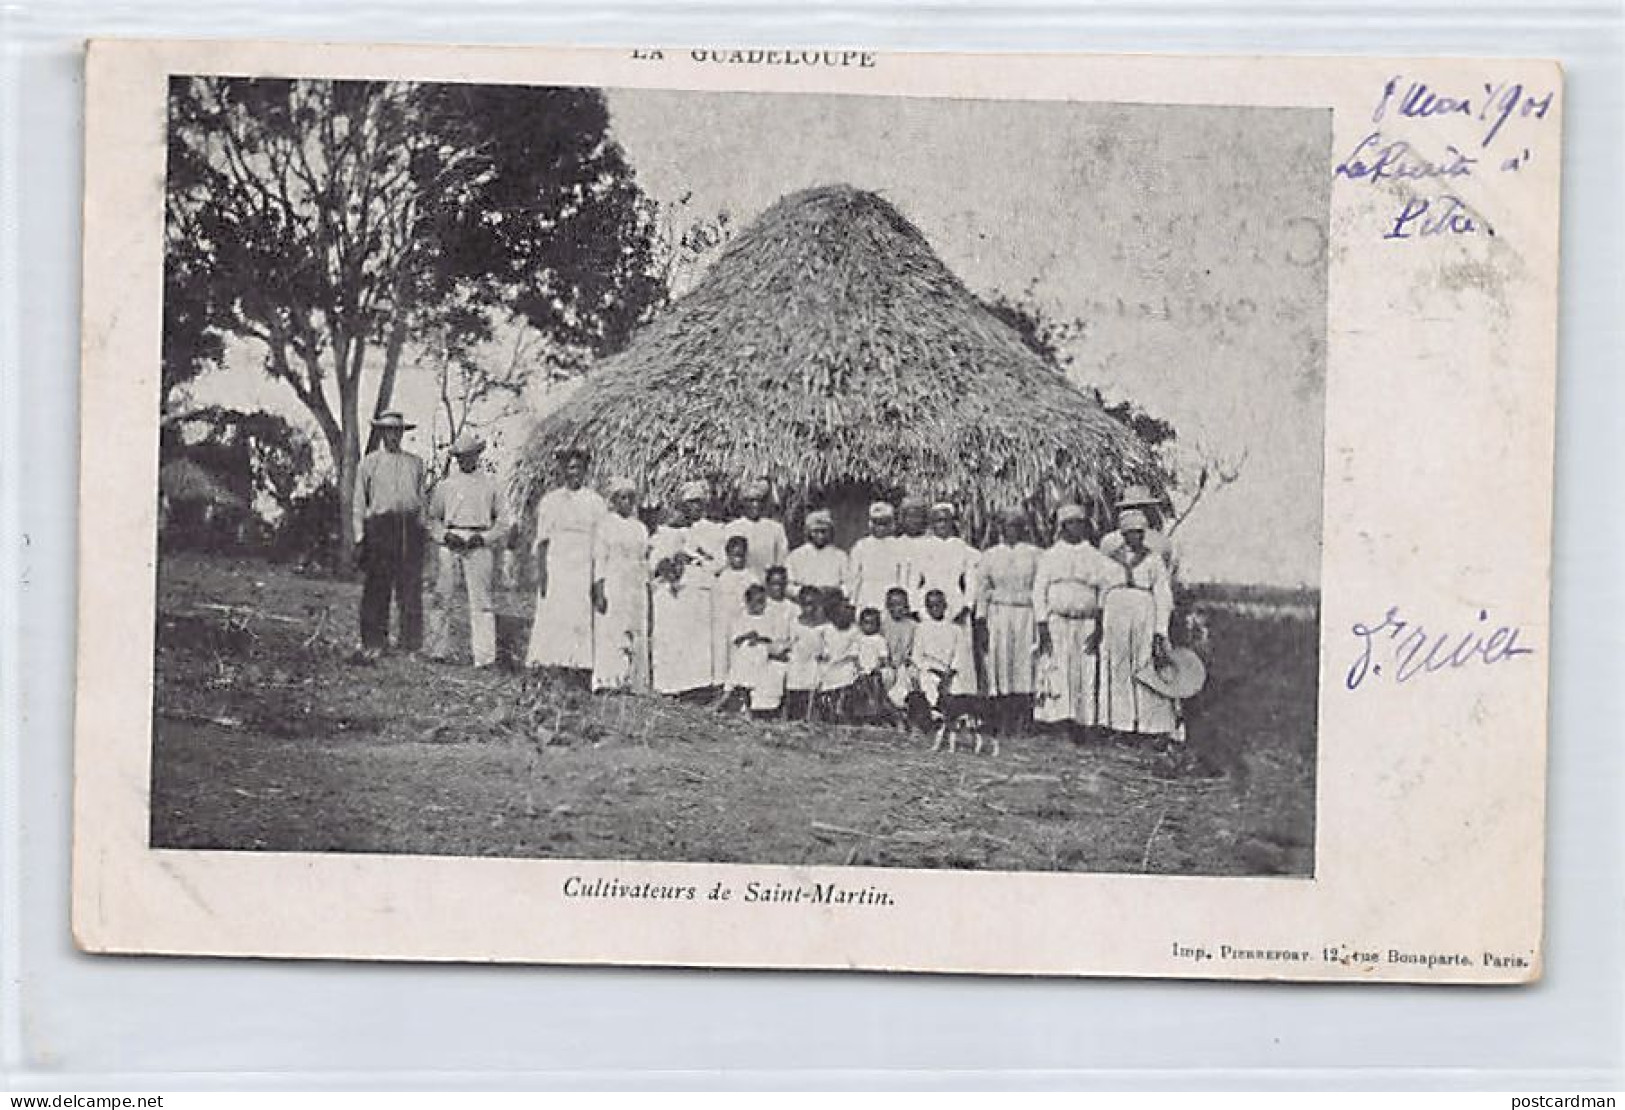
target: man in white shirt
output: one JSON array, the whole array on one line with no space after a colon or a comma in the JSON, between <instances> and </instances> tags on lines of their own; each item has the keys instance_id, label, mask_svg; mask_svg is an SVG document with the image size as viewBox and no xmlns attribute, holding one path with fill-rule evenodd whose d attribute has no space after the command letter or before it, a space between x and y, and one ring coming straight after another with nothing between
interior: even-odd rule
<instances>
[{"instance_id":1,"label":"man in white shirt","mask_svg":"<svg viewBox=\"0 0 1625 1110\"><path fill-rule=\"evenodd\" d=\"M435 486L430 498L429 517L430 536L438 545L439 559L435 606L430 619L428 657L441 662L450 658L450 616L460 574L465 585L468 600L473 662L478 667L489 667L496 662L496 628L491 592L495 546L506 528L501 495L493 478L479 468L480 455L486 445L479 438L465 433L450 448L458 466Z\"/></svg>"}]
</instances>

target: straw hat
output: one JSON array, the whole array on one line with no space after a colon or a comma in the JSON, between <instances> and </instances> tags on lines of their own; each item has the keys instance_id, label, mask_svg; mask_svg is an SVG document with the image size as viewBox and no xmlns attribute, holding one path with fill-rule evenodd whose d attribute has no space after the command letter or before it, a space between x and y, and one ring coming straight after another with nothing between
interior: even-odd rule
<instances>
[{"instance_id":1,"label":"straw hat","mask_svg":"<svg viewBox=\"0 0 1625 1110\"><path fill-rule=\"evenodd\" d=\"M450 448L450 454L457 457L478 453L484 450L486 446L485 441L475 434L464 432L458 436Z\"/></svg>"},{"instance_id":2,"label":"straw hat","mask_svg":"<svg viewBox=\"0 0 1625 1110\"><path fill-rule=\"evenodd\" d=\"M1175 647L1169 653L1168 661L1160 666L1152 663L1141 669L1134 676L1138 682L1163 696L1177 700L1187 699L1198 693L1205 685L1207 674L1205 665L1200 657L1189 648Z\"/></svg>"},{"instance_id":3,"label":"straw hat","mask_svg":"<svg viewBox=\"0 0 1625 1110\"><path fill-rule=\"evenodd\" d=\"M414 429L417 425L407 422L401 412L392 410L377 414L372 421L372 426L381 429L399 429L404 431Z\"/></svg>"},{"instance_id":4,"label":"straw hat","mask_svg":"<svg viewBox=\"0 0 1625 1110\"><path fill-rule=\"evenodd\" d=\"M1116 504L1117 510L1151 507L1159 507L1162 503L1161 498L1153 495L1147 486L1140 485L1131 485L1126 488Z\"/></svg>"}]
</instances>

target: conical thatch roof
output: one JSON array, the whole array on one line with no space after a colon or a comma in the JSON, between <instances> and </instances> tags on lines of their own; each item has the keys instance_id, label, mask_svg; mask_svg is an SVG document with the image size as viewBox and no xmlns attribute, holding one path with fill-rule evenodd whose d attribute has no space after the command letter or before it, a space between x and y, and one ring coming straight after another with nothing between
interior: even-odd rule
<instances>
[{"instance_id":1,"label":"conical thatch roof","mask_svg":"<svg viewBox=\"0 0 1625 1110\"><path fill-rule=\"evenodd\" d=\"M784 197L732 242L692 291L635 335L625 350L601 363L568 401L538 422L515 473L513 494L528 509L552 480L554 454L566 446L590 450L595 478L621 473L645 485L654 500L667 500L682 480L708 478L724 496L751 476L767 476L782 495L806 503L849 483L955 498L978 517L998 504L1042 506L1073 495L1105 505L1123 485L1158 481L1150 451L1087 394L1030 351L1010 327L992 315L939 260L919 230L882 198L844 185L814 189Z\"/></svg>"}]
</instances>

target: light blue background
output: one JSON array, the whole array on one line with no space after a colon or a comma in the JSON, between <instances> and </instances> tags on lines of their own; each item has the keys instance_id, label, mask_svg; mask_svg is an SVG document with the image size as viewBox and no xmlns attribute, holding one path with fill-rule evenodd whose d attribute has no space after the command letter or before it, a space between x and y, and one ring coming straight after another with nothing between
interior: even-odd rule
<instances>
[{"instance_id":1,"label":"light blue background","mask_svg":"<svg viewBox=\"0 0 1625 1110\"><path fill-rule=\"evenodd\" d=\"M1613 3L1114 3L1085 8L1064 3L802 4L692 0L544 4L537 0L364 2L0 2L0 423L0 661L5 731L0 753L0 1082L27 1088L626 1086L1041 1086L1618 1088L1625 1084L1625 824L1622 813L1622 491L1625 487L1625 285L1622 281L1622 20ZM888 49L1501 54L1560 58L1566 65L1563 274L1546 980L1528 989L1379 988L382 965L84 957L72 950L68 924L76 488L82 38L97 35L582 44L859 45Z\"/></svg>"}]
</instances>

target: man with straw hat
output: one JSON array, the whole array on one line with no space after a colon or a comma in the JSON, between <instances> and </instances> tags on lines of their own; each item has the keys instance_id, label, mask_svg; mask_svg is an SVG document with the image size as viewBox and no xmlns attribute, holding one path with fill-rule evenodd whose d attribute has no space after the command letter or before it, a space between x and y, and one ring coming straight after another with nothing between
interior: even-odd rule
<instances>
[{"instance_id":1,"label":"man with straw hat","mask_svg":"<svg viewBox=\"0 0 1625 1110\"><path fill-rule=\"evenodd\" d=\"M1124 490L1116 505L1117 512L1139 511L1146 519L1145 545L1148 549L1159 556L1168 567L1172 579L1177 583L1179 576L1179 561L1177 551L1170 537L1161 530L1163 521L1162 513L1163 501L1143 485L1131 485ZM1101 537L1099 551L1111 558L1116 558L1125 541L1120 528Z\"/></svg>"},{"instance_id":2,"label":"man with straw hat","mask_svg":"<svg viewBox=\"0 0 1625 1110\"><path fill-rule=\"evenodd\" d=\"M727 536L741 535L748 541L747 564L760 580L770 567L784 565L789 554L789 545L783 525L777 520L765 515L771 491L769 483L764 479L755 479L745 483L740 490L742 514L727 525Z\"/></svg>"},{"instance_id":3,"label":"man with straw hat","mask_svg":"<svg viewBox=\"0 0 1625 1110\"><path fill-rule=\"evenodd\" d=\"M362 459L357 469L352 507L354 535L365 576L360 609L361 657L372 660L388 648L391 601L398 612L397 644L406 652L420 649L422 638L422 573L425 503L423 462L419 457L402 449L403 434L414 427L398 411L380 412L371 423L380 436L380 446Z\"/></svg>"},{"instance_id":4,"label":"man with straw hat","mask_svg":"<svg viewBox=\"0 0 1625 1110\"><path fill-rule=\"evenodd\" d=\"M450 618L460 576L463 582L468 602L472 656L475 667L490 667L496 662L496 622L492 599L494 551L506 528L502 498L493 477L479 468L480 456L486 445L479 437L467 432L459 435L449 451L458 466L432 489L428 511L430 536L438 545L438 572L436 580L436 604L431 615L427 655L437 661L448 661L451 653Z\"/></svg>"}]
</instances>

